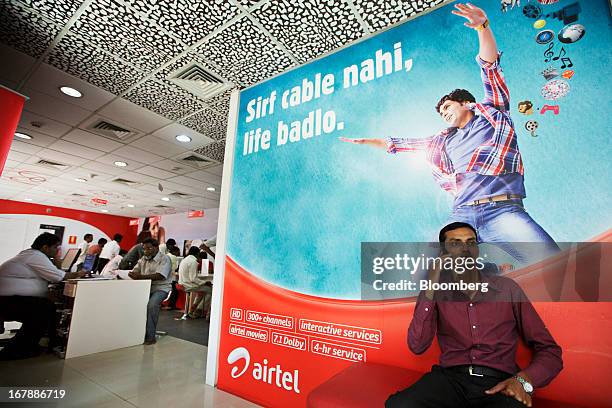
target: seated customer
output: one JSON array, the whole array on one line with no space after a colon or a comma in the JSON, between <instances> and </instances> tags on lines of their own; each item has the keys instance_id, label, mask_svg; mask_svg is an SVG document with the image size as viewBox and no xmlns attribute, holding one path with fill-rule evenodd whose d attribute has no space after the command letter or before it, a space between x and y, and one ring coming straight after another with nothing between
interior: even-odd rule
<instances>
[{"instance_id":1,"label":"seated customer","mask_svg":"<svg viewBox=\"0 0 612 408\"><path fill-rule=\"evenodd\" d=\"M200 252L200 248L191 246L188 252L188 256L183 259L179 266L179 284L183 286L187 292L203 292L202 296L196 293L196 298L194 299L192 308L186 308L187 312L191 317L195 317L195 312L203 301L212 294L212 286L204 280L198 277L198 270L199 268L198 259ZM202 309L206 311L207 307Z\"/></svg>"},{"instance_id":2,"label":"seated customer","mask_svg":"<svg viewBox=\"0 0 612 408\"><path fill-rule=\"evenodd\" d=\"M171 259L172 281L172 286L171 293L168 299L167 306L163 307L162 310L172 310L176 309L176 304L178 297L178 291L176 285L178 282L178 256L180 256L180 251L178 247L174 246L169 249L168 257Z\"/></svg>"},{"instance_id":3,"label":"seated customer","mask_svg":"<svg viewBox=\"0 0 612 408\"><path fill-rule=\"evenodd\" d=\"M144 255L138 262L134 268L128 275L131 279L138 280L147 279L151 280L150 296L147 307L147 317L145 338L144 345L156 344L156 329L159 316L161 302L165 299L171 288L171 282L172 278L171 269L171 262L167 255L163 254L159 251L159 244L157 240L150 238L143 241L143 247Z\"/></svg>"},{"instance_id":4,"label":"seated customer","mask_svg":"<svg viewBox=\"0 0 612 408\"><path fill-rule=\"evenodd\" d=\"M55 267L49 258L56 255L59 246L61 242L59 237L50 233L43 233L37 237L30 248L20 252L19 254L0 265L0 320L10 321L14 320L22 323L21 328L6 347L0 351L0 359L5 360L31 357L39 354L38 343L43 335L47 332L53 335L55 316L55 304L47 298L49 283L85 276L84 272L67 273Z\"/></svg>"},{"instance_id":5,"label":"seated customer","mask_svg":"<svg viewBox=\"0 0 612 408\"><path fill-rule=\"evenodd\" d=\"M436 333L441 353L439 363L410 387L391 396L386 403L386 407L516 407L531 406L531 394L535 389L545 386L556 377L563 367L561 356L562 352L522 290L513 280L499 275L489 275L480 271L475 267L461 272L441 267L449 261L458 266L467 265L470 258L473 266L479 255L476 230L468 224L456 222L442 228L439 237L442 248L439 258L445 261L437 263L429 273L429 280L433 283L480 283L480 290L434 292L430 290L420 292L408 332L408 344L411 351L418 355L428 350ZM534 352L531 363L522 371L514 359L520 337Z\"/></svg>"},{"instance_id":6,"label":"seated customer","mask_svg":"<svg viewBox=\"0 0 612 408\"><path fill-rule=\"evenodd\" d=\"M108 277L116 277L116 271L120 269L119 266L123 258L127 253L127 251L123 249L120 249L119 253L108 262L104 267L102 271L101 276Z\"/></svg>"}]
</instances>

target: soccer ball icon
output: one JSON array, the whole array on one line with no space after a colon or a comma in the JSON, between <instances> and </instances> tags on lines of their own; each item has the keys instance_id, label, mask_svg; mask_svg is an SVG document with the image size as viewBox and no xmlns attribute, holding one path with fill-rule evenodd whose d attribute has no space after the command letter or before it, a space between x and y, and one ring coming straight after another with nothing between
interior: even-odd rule
<instances>
[{"instance_id":1,"label":"soccer ball icon","mask_svg":"<svg viewBox=\"0 0 612 408\"><path fill-rule=\"evenodd\" d=\"M528 18L534 19L538 19L542 14L542 8L538 5L531 4L527 4L523 9L523 15Z\"/></svg>"},{"instance_id":2,"label":"soccer ball icon","mask_svg":"<svg viewBox=\"0 0 612 408\"><path fill-rule=\"evenodd\" d=\"M563 43L567 44L574 43L578 41L583 38L586 32L585 27L580 24L569 24L564 27L559 31L558 35L558 39Z\"/></svg>"}]
</instances>

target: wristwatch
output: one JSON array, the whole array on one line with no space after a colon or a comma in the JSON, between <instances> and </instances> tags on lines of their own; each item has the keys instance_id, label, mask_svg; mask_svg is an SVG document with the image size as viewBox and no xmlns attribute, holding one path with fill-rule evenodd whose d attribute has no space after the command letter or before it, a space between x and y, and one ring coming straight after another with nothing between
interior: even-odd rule
<instances>
[{"instance_id":1,"label":"wristwatch","mask_svg":"<svg viewBox=\"0 0 612 408\"><path fill-rule=\"evenodd\" d=\"M531 394L534 390L534 389L531 383L530 383L525 379L520 376L516 375L513 377L516 378L522 385L524 390L529 394Z\"/></svg>"},{"instance_id":2,"label":"wristwatch","mask_svg":"<svg viewBox=\"0 0 612 408\"><path fill-rule=\"evenodd\" d=\"M485 29L489 26L489 21L487 18L484 23L479 26L475 27L476 31L480 31L479 32Z\"/></svg>"}]
</instances>

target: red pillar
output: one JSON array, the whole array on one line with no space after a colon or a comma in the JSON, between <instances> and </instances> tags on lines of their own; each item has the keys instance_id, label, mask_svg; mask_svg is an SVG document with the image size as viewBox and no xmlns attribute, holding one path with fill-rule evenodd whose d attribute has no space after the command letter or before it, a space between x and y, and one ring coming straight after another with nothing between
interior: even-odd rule
<instances>
[{"instance_id":1,"label":"red pillar","mask_svg":"<svg viewBox=\"0 0 612 408\"><path fill-rule=\"evenodd\" d=\"M23 106L25 101L25 97L12 91L7 88L0 86L0 175L2 174L4 167L13 139L15 131L19 122Z\"/></svg>"}]
</instances>

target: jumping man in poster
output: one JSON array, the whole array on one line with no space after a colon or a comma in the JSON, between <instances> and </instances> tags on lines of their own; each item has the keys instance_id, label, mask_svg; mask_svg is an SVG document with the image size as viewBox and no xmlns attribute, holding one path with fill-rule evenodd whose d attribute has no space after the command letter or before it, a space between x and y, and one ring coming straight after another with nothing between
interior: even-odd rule
<instances>
[{"instance_id":1,"label":"jumping man in poster","mask_svg":"<svg viewBox=\"0 0 612 408\"><path fill-rule=\"evenodd\" d=\"M436 106L436 110L449 127L430 137L424 138L349 139L339 138L345 142L386 149L390 153L424 151L431 166L433 175L440 187L454 195L453 212L448 222L463 222L476 226L481 242L496 243L521 263L530 263L559 250L558 246L551 237L524 209L522 199L526 196L523 177L524 171L516 133L510 114L509 92L500 65L500 54L487 17L483 10L471 4L456 4L452 13L467 19L464 25L477 32L479 43L479 53L476 59L480 67L485 96L479 104L468 90L457 89L442 97ZM509 244L513 242L540 242L538 249Z\"/></svg>"}]
</instances>

